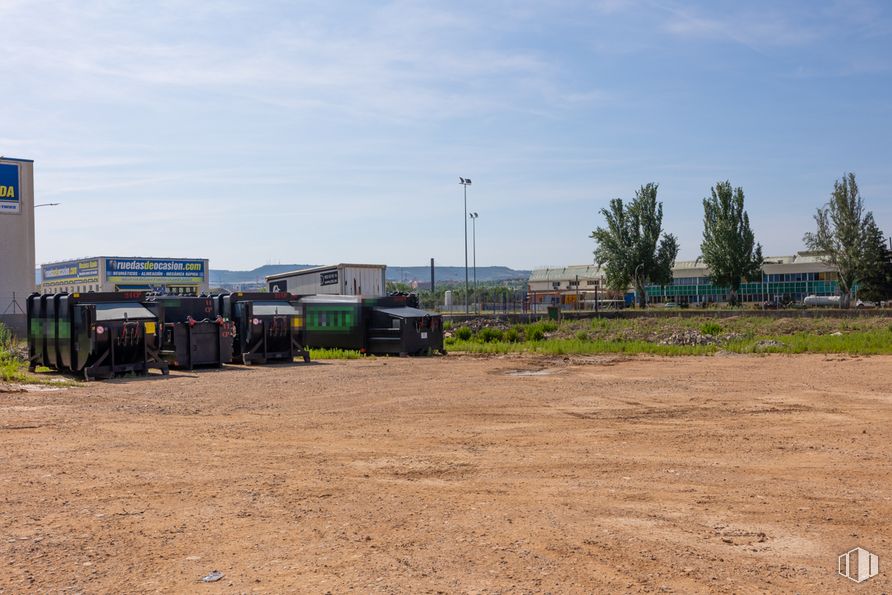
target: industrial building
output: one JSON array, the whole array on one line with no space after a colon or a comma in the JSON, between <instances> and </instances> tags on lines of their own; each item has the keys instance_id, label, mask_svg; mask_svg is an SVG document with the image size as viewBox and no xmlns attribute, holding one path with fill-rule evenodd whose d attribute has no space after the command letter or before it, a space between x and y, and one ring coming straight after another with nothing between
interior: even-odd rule
<instances>
[{"instance_id":1,"label":"industrial building","mask_svg":"<svg viewBox=\"0 0 892 595\"><path fill-rule=\"evenodd\" d=\"M148 291L171 295L196 295L209 292L209 268L207 259L195 259L101 256L46 264L41 265L41 277L40 292L45 294L62 292L73 293L131 291Z\"/></svg>"},{"instance_id":2,"label":"industrial building","mask_svg":"<svg viewBox=\"0 0 892 595\"><path fill-rule=\"evenodd\" d=\"M34 201L33 160L0 157L0 321L19 332L24 331L26 299L34 290L35 284L34 272L35 268Z\"/></svg>"},{"instance_id":3,"label":"industrial building","mask_svg":"<svg viewBox=\"0 0 892 595\"><path fill-rule=\"evenodd\" d=\"M372 297L385 295L385 281L386 265L370 264L355 264L342 263L334 265L316 267L266 276L268 287L271 292L288 292L298 296L321 295L358 295Z\"/></svg>"},{"instance_id":4,"label":"industrial building","mask_svg":"<svg viewBox=\"0 0 892 595\"><path fill-rule=\"evenodd\" d=\"M819 255L807 252L800 252L795 255L765 258L762 274L756 279L743 280L738 296L742 303L778 302L785 301L801 302L807 295L830 296L839 294L837 274L831 266L821 261ZM554 268L541 268L533 271L528 282L530 300L533 305L551 305L587 309L594 305L594 300L607 301L621 299L628 305L635 299L633 287L619 295L605 290L606 280L602 270L592 264ZM648 303L675 303L681 305L724 303L729 300L729 289L711 284L708 267L699 259L692 261L677 261L673 269L673 281L667 286L646 285Z\"/></svg>"}]
</instances>

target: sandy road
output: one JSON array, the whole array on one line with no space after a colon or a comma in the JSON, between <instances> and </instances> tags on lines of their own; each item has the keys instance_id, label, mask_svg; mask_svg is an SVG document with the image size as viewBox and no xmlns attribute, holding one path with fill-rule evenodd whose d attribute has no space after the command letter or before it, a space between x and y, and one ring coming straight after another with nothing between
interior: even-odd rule
<instances>
[{"instance_id":1,"label":"sandy road","mask_svg":"<svg viewBox=\"0 0 892 595\"><path fill-rule=\"evenodd\" d=\"M374 359L276 367L237 368L96 383L57 392L0 392L0 592L348 592L831 592L876 593L892 590L892 473L892 359L803 356L680 358L448 358ZM881 575L859 586L836 575L836 555L859 544L879 555ZM215 568L226 576L207 586L198 580Z\"/></svg>"}]
</instances>

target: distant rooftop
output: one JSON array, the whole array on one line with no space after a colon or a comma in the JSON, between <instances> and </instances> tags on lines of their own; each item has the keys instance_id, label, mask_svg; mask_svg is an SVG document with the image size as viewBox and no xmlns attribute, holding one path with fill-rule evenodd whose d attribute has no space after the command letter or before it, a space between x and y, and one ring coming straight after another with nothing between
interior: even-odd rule
<instances>
[{"instance_id":1,"label":"distant rooftop","mask_svg":"<svg viewBox=\"0 0 892 595\"><path fill-rule=\"evenodd\" d=\"M336 264L300 269L269 275L265 277L267 281L280 279L292 276L296 274L310 274L316 272L320 272L342 267L359 268L374 268L387 269L386 265L380 264L340 263Z\"/></svg>"},{"instance_id":2,"label":"distant rooftop","mask_svg":"<svg viewBox=\"0 0 892 595\"><path fill-rule=\"evenodd\" d=\"M602 269L593 264L588 265L570 265L562 267L546 267L533 270L529 278L529 282L544 282L574 279L578 276L580 280L596 279L604 277ZM794 255L780 256L768 256L764 258L765 265L817 264L822 262L820 253L801 251ZM676 261L673 270L706 270L707 267L700 257L696 260Z\"/></svg>"}]
</instances>

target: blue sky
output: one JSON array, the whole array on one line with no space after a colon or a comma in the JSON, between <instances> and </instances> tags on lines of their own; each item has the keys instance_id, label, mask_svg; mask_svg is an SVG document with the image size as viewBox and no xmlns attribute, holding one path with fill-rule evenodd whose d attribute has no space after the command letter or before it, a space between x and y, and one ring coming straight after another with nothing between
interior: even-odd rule
<instances>
[{"instance_id":1,"label":"blue sky","mask_svg":"<svg viewBox=\"0 0 892 595\"><path fill-rule=\"evenodd\" d=\"M643 182L659 182L666 229L680 236L682 259L698 256L703 198L718 179L744 186L753 227L767 254L793 253L842 172L856 171L864 198L886 234L892 233L892 13L889 2L861 0L782 2L565 1L423 2L52 2L3 0L0 5L3 40L0 154L34 159L38 202L60 202L62 206L37 210L38 262L99 254L209 257L213 268L249 268L269 262L320 263L358 261L406 265L463 263L461 176L470 177L469 209L478 212L478 263L528 267L590 262L594 245L587 235L602 221L597 211L613 197L629 198Z\"/></svg>"}]
</instances>

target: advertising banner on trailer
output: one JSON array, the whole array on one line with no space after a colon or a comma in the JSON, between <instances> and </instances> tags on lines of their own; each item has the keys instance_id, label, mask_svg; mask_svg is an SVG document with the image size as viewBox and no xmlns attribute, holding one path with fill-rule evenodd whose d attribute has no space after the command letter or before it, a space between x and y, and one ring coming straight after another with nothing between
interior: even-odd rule
<instances>
[{"instance_id":1,"label":"advertising banner on trailer","mask_svg":"<svg viewBox=\"0 0 892 595\"><path fill-rule=\"evenodd\" d=\"M203 284L206 272L204 260L155 259L133 258L107 258L106 263L106 281L117 284L124 283L149 283L153 281L168 283L175 281L187 284Z\"/></svg>"},{"instance_id":2,"label":"advertising banner on trailer","mask_svg":"<svg viewBox=\"0 0 892 595\"><path fill-rule=\"evenodd\" d=\"M41 274L42 284L46 286L59 285L99 283L99 263L98 259L88 259L79 261L72 261L43 265L41 267Z\"/></svg>"}]
</instances>

